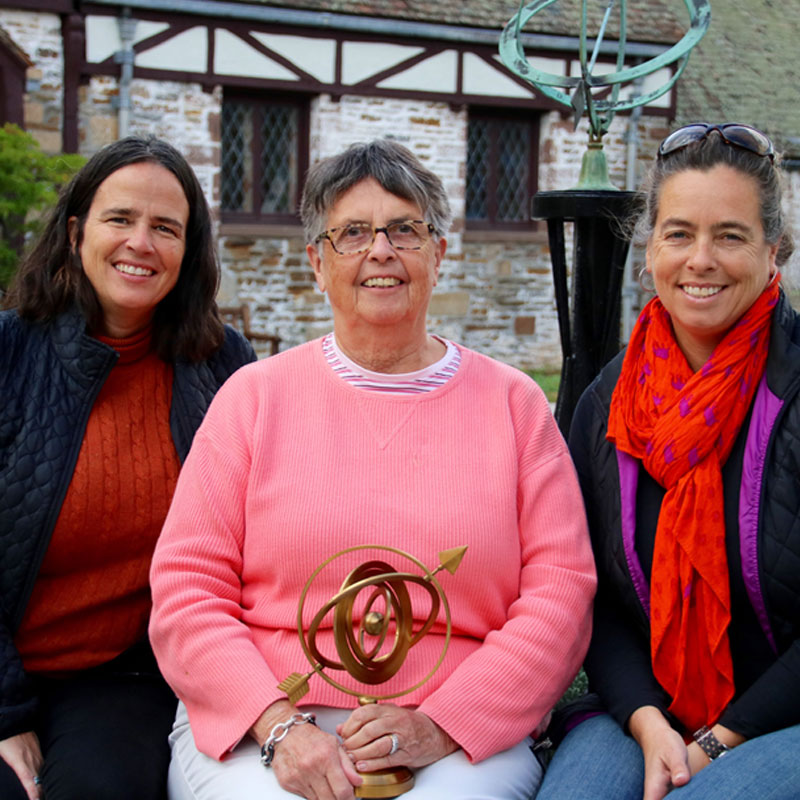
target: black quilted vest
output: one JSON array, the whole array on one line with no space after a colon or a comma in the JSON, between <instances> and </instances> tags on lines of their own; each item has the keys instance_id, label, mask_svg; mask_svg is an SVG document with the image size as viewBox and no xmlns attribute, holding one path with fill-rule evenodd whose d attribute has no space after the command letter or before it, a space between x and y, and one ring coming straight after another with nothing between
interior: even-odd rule
<instances>
[{"instance_id":1,"label":"black quilted vest","mask_svg":"<svg viewBox=\"0 0 800 800\"><path fill-rule=\"evenodd\" d=\"M0 312L0 739L24 729L34 704L12 637L22 617L70 481L92 405L118 356L114 350L86 334L84 320L77 311L63 314L52 323L31 325L22 321L14 311ZM198 364L175 362L170 423L173 440L181 462L185 459L194 435L216 391L236 368L256 358L249 344L234 330L227 327L224 346L208 360Z\"/></svg>"}]
</instances>

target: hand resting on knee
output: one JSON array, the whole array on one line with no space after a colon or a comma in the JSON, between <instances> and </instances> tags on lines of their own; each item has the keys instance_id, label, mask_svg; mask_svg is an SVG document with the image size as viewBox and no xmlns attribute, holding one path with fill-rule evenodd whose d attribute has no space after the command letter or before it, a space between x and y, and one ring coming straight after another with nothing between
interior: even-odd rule
<instances>
[{"instance_id":1,"label":"hand resting on knee","mask_svg":"<svg viewBox=\"0 0 800 800\"><path fill-rule=\"evenodd\" d=\"M0 740L0 756L13 770L31 800L40 800L41 796L40 786L36 781L43 763L43 759L38 739L34 732L25 732L20 734Z\"/></svg>"}]
</instances>

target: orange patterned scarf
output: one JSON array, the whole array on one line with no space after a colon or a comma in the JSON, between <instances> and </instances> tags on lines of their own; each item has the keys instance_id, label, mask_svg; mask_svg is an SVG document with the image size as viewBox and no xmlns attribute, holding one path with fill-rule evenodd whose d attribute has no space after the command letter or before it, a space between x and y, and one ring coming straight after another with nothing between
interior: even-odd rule
<instances>
[{"instance_id":1,"label":"orange patterned scarf","mask_svg":"<svg viewBox=\"0 0 800 800\"><path fill-rule=\"evenodd\" d=\"M673 699L669 709L691 731L715 723L735 692L727 629L730 619L730 597L726 550L721 466L729 455L765 367L768 349L771 315L779 295L779 277L774 280L722 340L704 366L694 374L675 340L668 312L657 297L645 306L632 334L611 403L607 437L617 448L641 460L647 472L666 489L657 524L651 579L651 657L655 677Z\"/></svg>"}]
</instances>

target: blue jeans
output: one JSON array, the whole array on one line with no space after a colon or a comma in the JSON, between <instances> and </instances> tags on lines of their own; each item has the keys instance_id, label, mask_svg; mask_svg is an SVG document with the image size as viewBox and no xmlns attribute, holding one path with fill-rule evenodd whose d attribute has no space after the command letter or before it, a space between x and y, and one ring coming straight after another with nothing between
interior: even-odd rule
<instances>
[{"instance_id":1,"label":"blue jeans","mask_svg":"<svg viewBox=\"0 0 800 800\"><path fill-rule=\"evenodd\" d=\"M536 800L643 800L644 765L641 750L633 738L627 735L611 717L605 714L587 719L571 731L558 748L548 768ZM668 793L668 800L794 800L800 796L800 724L743 743L696 774L687 784Z\"/></svg>"}]
</instances>

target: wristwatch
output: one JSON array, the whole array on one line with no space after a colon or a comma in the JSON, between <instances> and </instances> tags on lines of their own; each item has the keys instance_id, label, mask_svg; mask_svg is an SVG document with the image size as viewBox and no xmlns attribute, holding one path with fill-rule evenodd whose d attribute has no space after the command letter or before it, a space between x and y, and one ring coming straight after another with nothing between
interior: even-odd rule
<instances>
[{"instance_id":1,"label":"wristwatch","mask_svg":"<svg viewBox=\"0 0 800 800\"><path fill-rule=\"evenodd\" d=\"M726 754L731 748L719 741L708 726L703 726L693 734L693 738L711 761Z\"/></svg>"}]
</instances>

